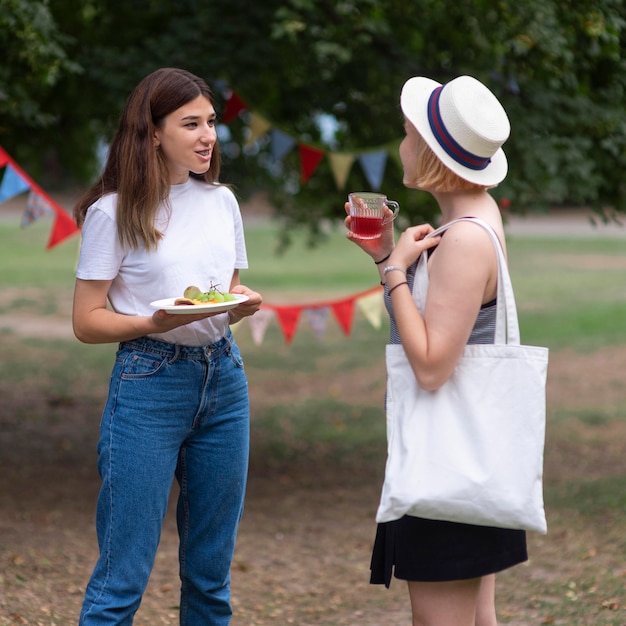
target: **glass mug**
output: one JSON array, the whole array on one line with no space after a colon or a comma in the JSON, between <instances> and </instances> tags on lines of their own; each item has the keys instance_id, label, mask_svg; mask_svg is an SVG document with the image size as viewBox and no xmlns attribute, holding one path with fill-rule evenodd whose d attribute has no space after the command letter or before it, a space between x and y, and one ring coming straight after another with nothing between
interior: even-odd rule
<instances>
[{"instance_id":1,"label":"glass mug","mask_svg":"<svg viewBox=\"0 0 626 626\"><path fill-rule=\"evenodd\" d=\"M388 200L384 194L369 192L351 192L348 197L350 206L349 211L351 218L351 230L354 236L360 239L375 239L381 236L383 225L388 223L394 220L398 214L399 210L399 205L396 201ZM385 207L389 207L393 211L393 215L385 216Z\"/></svg>"}]
</instances>

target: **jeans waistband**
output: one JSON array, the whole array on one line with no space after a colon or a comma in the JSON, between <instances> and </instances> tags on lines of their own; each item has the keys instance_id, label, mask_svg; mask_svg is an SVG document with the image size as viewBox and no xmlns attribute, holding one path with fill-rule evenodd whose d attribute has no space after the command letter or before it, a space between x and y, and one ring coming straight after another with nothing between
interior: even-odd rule
<instances>
[{"instance_id":1,"label":"jeans waistband","mask_svg":"<svg viewBox=\"0 0 626 626\"><path fill-rule=\"evenodd\" d=\"M222 339L215 343L203 346L188 346L164 342L147 337L142 337L132 340L119 343L119 349L128 349L137 350L166 357L173 361L180 359L199 360L205 359L209 356L214 357L218 356L230 348L232 340L232 334L229 328L226 335Z\"/></svg>"}]
</instances>

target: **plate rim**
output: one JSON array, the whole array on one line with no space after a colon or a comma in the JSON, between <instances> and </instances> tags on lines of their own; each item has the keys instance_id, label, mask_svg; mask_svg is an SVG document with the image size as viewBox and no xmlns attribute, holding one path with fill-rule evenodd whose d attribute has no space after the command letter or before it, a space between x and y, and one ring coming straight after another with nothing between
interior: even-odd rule
<instances>
[{"instance_id":1,"label":"plate rim","mask_svg":"<svg viewBox=\"0 0 626 626\"><path fill-rule=\"evenodd\" d=\"M176 313L179 313L196 311L198 313L214 311L215 309L224 308L224 310L235 307L249 299L249 296L242 294L231 294L236 297L236 301L231 301L215 303L209 303L198 305L174 305L173 302L178 298L183 296L158 299L149 303L151 307L158 310L164 310L171 313L173 309ZM171 304L165 304L163 303L170 300Z\"/></svg>"}]
</instances>

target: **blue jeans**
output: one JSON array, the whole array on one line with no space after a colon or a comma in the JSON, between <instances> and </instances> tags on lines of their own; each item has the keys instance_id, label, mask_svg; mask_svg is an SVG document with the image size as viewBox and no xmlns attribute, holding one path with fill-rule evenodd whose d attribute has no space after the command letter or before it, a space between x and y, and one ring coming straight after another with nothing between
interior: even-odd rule
<instances>
[{"instance_id":1,"label":"blue jeans","mask_svg":"<svg viewBox=\"0 0 626 626\"><path fill-rule=\"evenodd\" d=\"M87 587L79 624L83 626L129 626L139 606L153 566L174 475L180 486L177 514L181 587L180 624L186 626L224 626L229 624L232 613L230 602L230 569L238 526L242 512L248 465L249 439L249 411L247 381L238 347L230 333L216 344L200 348L179 346L144 338L120 344L111 377L109 394L102 418L98 452L98 467L102 482L98 501L96 526L100 555Z\"/></svg>"}]
</instances>

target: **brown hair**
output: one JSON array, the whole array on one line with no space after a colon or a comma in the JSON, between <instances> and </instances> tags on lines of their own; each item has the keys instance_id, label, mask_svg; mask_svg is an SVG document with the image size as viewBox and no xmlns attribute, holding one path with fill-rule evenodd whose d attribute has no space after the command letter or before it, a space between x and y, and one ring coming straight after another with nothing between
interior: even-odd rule
<instances>
[{"instance_id":1,"label":"brown hair","mask_svg":"<svg viewBox=\"0 0 626 626\"><path fill-rule=\"evenodd\" d=\"M204 80L182 69L162 68L146 76L131 93L122 112L117 130L111 143L105 167L101 176L89 190L81 197L74 208L74 217L79 227L83 225L88 207L108 193L117 193L117 227L121 244L137 249L140 238L147 249L155 249L163 234L155 227L154 220L159 203L167 202L170 186L168 169L160 150L156 150L154 144L154 133L167 115L201 95L205 97L213 104L213 94ZM219 150L216 142L209 170L202 175L190 172L190 176L203 180L208 184L217 184L219 173Z\"/></svg>"},{"instance_id":2,"label":"brown hair","mask_svg":"<svg viewBox=\"0 0 626 626\"><path fill-rule=\"evenodd\" d=\"M447 192L477 189L485 189L485 186L470 182L462 178L445 166L428 145L419 132L416 132L416 148L418 153L415 174L413 180L408 181L422 189L438 192Z\"/></svg>"}]
</instances>

